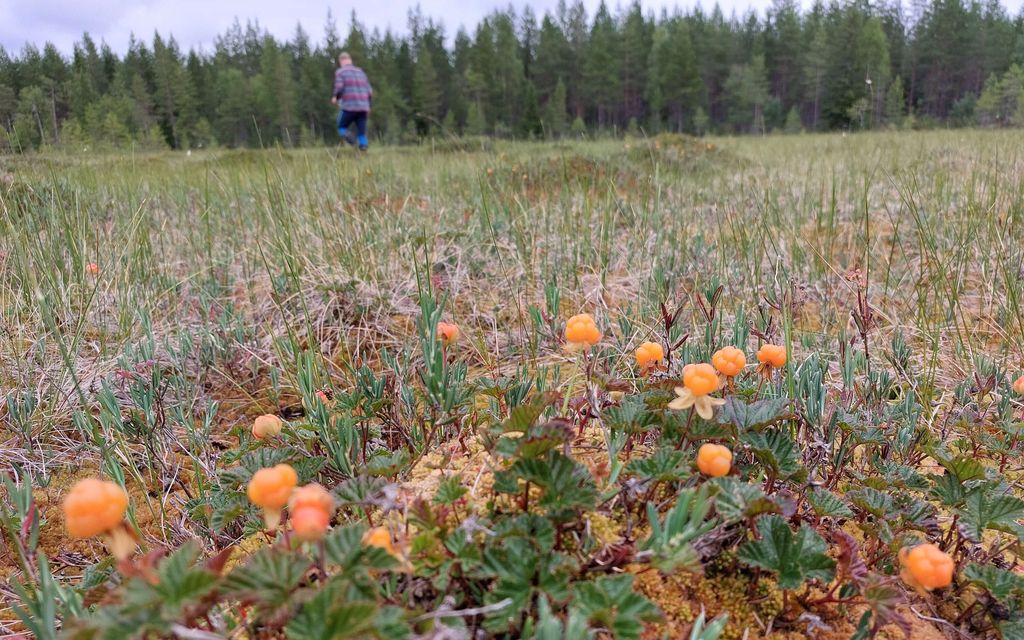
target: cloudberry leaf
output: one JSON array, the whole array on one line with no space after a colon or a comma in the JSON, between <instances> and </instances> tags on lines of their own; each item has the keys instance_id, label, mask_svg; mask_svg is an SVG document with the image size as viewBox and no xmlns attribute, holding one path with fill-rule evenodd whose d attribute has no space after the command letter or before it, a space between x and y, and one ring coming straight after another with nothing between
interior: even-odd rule
<instances>
[{"instance_id":1,"label":"cloudberry leaf","mask_svg":"<svg viewBox=\"0 0 1024 640\"><path fill-rule=\"evenodd\" d=\"M980 488L968 494L964 507L960 511L960 531L973 542L981 542L984 530L989 529L1015 534L1019 539L1024 539L1024 529L1018 521L1024 517L1024 501L1009 495L989 496L990 491Z\"/></svg>"},{"instance_id":2,"label":"cloudberry leaf","mask_svg":"<svg viewBox=\"0 0 1024 640\"><path fill-rule=\"evenodd\" d=\"M366 473L372 476L381 477L390 477L395 476L402 471L409 459L409 455L406 450L401 449L388 453L379 453L371 457L365 466Z\"/></svg>"},{"instance_id":3,"label":"cloudberry leaf","mask_svg":"<svg viewBox=\"0 0 1024 640\"><path fill-rule=\"evenodd\" d=\"M537 505L548 510L550 514L567 510L591 508L597 499L597 490L592 477L586 467L559 452L550 451L545 459L518 459L509 470L521 479L534 484L542 489L542 494Z\"/></svg>"},{"instance_id":4,"label":"cloudberry leaf","mask_svg":"<svg viewBox=\"0 0 1024 640\"><path fill-rule=\"evenodd\" d=\"M514 407L510 412L509 416L502 424L502 432L507 433L514 432L525 433L537 420L558 396L553 392L546 392L533 399L530 403Z\"/></svg>"},{"instance_id":5,"label":"cloudberry leaf","mask_svg":"<svg viewBox=\"0 0 1024 640\"><path fill-rule=\"evenodd\" d=\"M865 486L859 488L849 492L847 496L856 507L878 518L883 518L887 515L894 512L895 508L893 498L889 495L872 488Z\"/></svg>"},{"instance_id":6,"label":"cloudberry leaf","mask_svg":"<svg viewBox=\"0 0 1024 640\"><path fill-rule=\"evenodd\" d=\"M715 510L725 523L733 523L768 513L780 513L782 508L766 496L760 486L743 482L735 478L727 476L715 479L713 483L720 489L715 498Z\"/></svg>"},{"instance_id":7,"label":"cloudberry leaf","mask_svg":"<svg viewBox=\"0 0 1024 640\"><path fill-rule=\"evenodd\" d=\"M656 420L656 415L647 410L646 404L642 398L634 396L626 396L620 405L610 407L602 413L602 418L605 424L611 429L628 433L637 433L649 429Z\"/></svg>"},{"instance_id":8,"label":"cloudberry leaf","mask_svg":"<svg viewBox=\"0 0 1024 640\"><path fill-rule=\"evenodd\" d=\"M221 587L224 593L256 602L272 609L281 606L287 602L311 564L309 558L296 554L287 554L280 550L270 548L253 555L244 565L233 570L226 578Z\"/></svg>"},{"instance_id":9,"label":"cloudberry leaf","mask_svg":"<svg viewBox=\"0 0 1024 640\"><path fill-rule=\"evenodd\" d=\"M806 472L800 464L800 455L798 447L785 430L781 429L758 432L752 431L741 435L741 441L750 447L758 461L781 479L798 479L805 476Z\"/></svg>"},{"instance_id":10,"label":"cloudberry leaf","mask_svg":"<svg viewBox=\"0 0 1024 640\"><path fill-rule=\"evenodd\" d=\"M332 581L313 597L304 603L285 628L288 640L324 640L374 637L374 619L377 608L376 602L363 600L349 600L344 581Z\"/></svg>"},{"instance_id":11,"label":"cloudberry leaf","mask_svg":"<svg viewBox=\"0 0 1024 640\"><path fill-rule=\"evenodd\" d=\"M726 404L719 409L717 417L719 423L732 424L740 434L753 430L762 430L786 419L792 417L792 413L788 408L789 402L788 398L779 398L760 400L747 404L735 396L729 396L726 400Z\"/></svg>"},{"instance_id":12,"label":"cloudberry leaf","mask_svg":"<svg viewBox=\"0 0 1024 640\"><path fill-rule=\"evenodd\" d=\"M1024 577L1019 574L990 565L982 565L972 562L963 572L964 577L968 580L983 587L995 598L1005 602L1012 596L1024 593Z\"/></svg>"},{"instance_id":13,"label":"cloudberry leaf","mask_svg":"<svg viewBox=\"0 0 1024 640\"><path fill-rule=\"evenodd\" d=\"M367 569L388 569L394 567L397 563L394 557L389 554L386 550L375 546L364 545L362 541L367 529L362 523L355 523L334 529L324 540L324 551L329 562L341 567L342 574L352 577L358 575L364 575Z\"/></svg>"},{"instance_id":14,"label":"cloudberry leaf","mask_svg":"<svg viewBox=\"0 0 1024 640\"><path fill-rule=\"evenodd\" d=\"M447 477L441 481L433 498L434 504L442 504L449 505L455 503L465 495L470 490L462 484L462 477L458 473Z\"/></svg>"},{"instance_id":15,"label":"cloudberry leaf","mask_svg":"<svg viewBox=\"0 0 1024 640\"><path fill-rule=\"evenodd\" d=\"M828 490L818 487L814 487L807 495L808 501L817 516L828 517L849 518L854 516L853 512L847 504L840 498Z\"/></svg>"},{"instance_id":16,"label":"cloudberry leaf","mask_svg":"<svg viewBox=\"0 0 1024 640\"><path fill-rule=\"evenodd\" d=\"M866 579L860 586L862 596L869 607L869 612L880 622L880 626L891 624L898 626L908 640L911 636L912 628L909 620L900 613L901 606L906 602L902 589L898 587L893 579L885 578L873 573L868 575Z\"/></svg>"},{"instance_id":17,"label":"cloudberry leaf","mask_svg":"<svg viewBox=\"0 0 1024 640\"><path fill-rule=\"evenodd\" d=\"M350 478L341 483L333 492L341 506L366 506L373 505L384 497L388 482L381 478L368 476Z\"/></svg>"},{"instance_id":18,"label":"cloudberry leaf","mask_svg":"<svg viewBox=\"0 0 1024 640\"><path fill-rule=\"evenodd\" d=\"M942 467L949 473L962 483L985 478L985 470L983 465L976 459L971 457L962 456L951 459L946 459L938 456L937 460Z\"/></svg>"},{"instance_id":19,"label":"cloudberry leaf","mask_svg":"<svg viewBox=\"0 0 1024 640\"><path fill-rule=\"evenodd\" d=\"M683 479L689 476L689 461L683 452L669 448L659 448L650 457L633 459L626 466L627 473L645 481L669 482Z\"/></svg>"},{"instance_id":20,"label":"cloudberry leaf","mask_svg":"<svg viewBox=\"0 0 1024 640\"><path fill-rule=\"evenodd\" d=\"M573 587L572 608L583 613L592 628L605 629L609 630L615 638L627 640L639 638L644 628L644 623L658 619L662 616L652 602L642 595L633 591L632 587L635 577L629 573L611 576L603 576L594 581L577 583Z\"/></svg>"},{"instance_id":21,"label":"cloudberry leaf","mask_svg":"<svg viewBox=\"0 0 1024 640\"><path fill-rule=\"evenodd\" d=\"M793 590L812 578L826 583L832 579L835 563L827 554L827 545L820 535L804 523L795 534L782 516L772 515L759 519L757 526L760 539L746 543L738 549L738 558L745 563L778 574L779 588Z\"/></svg>"},{"instance_id":22,"label":"cloudberry leaf","mask_svg":"<svg viewBox=\"0 0 1024 640\"><path fill-rule=\"evenodd\" d=\"M1010 640L1020 638L1024 638L1024 618L1000 623L998 627L1002 638L1005 640Z\"/></svg>"}]
</instances>

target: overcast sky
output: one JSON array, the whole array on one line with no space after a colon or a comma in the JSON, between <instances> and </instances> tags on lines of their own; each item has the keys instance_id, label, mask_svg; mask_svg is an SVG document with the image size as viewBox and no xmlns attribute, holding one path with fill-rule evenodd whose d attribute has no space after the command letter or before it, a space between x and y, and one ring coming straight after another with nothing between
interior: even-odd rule
<instances>
[{"instance_id":1,"label":"overcast sky","mask_svg":"<svg viewBox=\"0 0 1024 640\"><path fill-rule=\"evenodd\" d=\"M225 31L237 16L243 24L251 18L279 38L290 38L299 22L316 39L321 39L328 9L333 10L342 38L346 34L353 3L333 3L319 0L0 0L0 43L10 53L19 52L27 41L41 45L49 40L65 52L70 52L74 42L87 30L97 41L104 40L119 53L125 51L130 33L150 42L154 30L174 35L183 49L194 48L211 49L214 38ZM509 6L509 2L498 0L423 0L419 3L425 15L441 19L450 35L461 25L471 29L479 19L496 8ZM372 0L357 5L359 20L369 28L404 30L408 10L416 1ZM770 5L771 0L719 0L725 11L742 13L751 7L759 11ZM687 8L696 4L699 0L642 0L643 6L654 11L678 5ZM557 5L557 0L532 0L531 4L539 16ZM1002 0L1012 14L1017 15L1024 0ZM591 14L600 0L584 0ZM609 0L609 5L615 7L632 0ZM523 0L515 0L511 3L519 9L524 5ZM715 0L702 0L705 7L711 7Z\"/></svg>"}]
</instances>

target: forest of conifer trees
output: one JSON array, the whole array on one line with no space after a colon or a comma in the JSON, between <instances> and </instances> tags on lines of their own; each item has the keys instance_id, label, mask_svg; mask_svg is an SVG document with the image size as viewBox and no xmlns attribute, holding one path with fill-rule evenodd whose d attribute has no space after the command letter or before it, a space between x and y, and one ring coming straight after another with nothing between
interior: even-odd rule
<instances>
[{"instance_id":1,"label":"forest of conifer trees","mask_svg":"<svg viewBox=\"0 0 1024 640\"><path fill-rule=\"evenodd\" d=\"M387 143L412 143L432 137L455 135L543 138L628 132L757 133L943 126L1024 126L1024 15L1013 18L997 0L930 0L902 6L899 0L816 2L804 11L795 0L778 0L763 14L725 15L719 8L653 13L636 2L616 11L602 3L591 15L580 1L562 2L554 12L540 16L529 9L495 11L471 29L449 34L443 25L416 9L402 33L366 28L354 14L343 31L330 16L319 41L300 26L288 40L279 40L255 23L236 24L206 49L182 51L171 34L154 33L149 42L134 37L123 56L85 34L67 56L51 44L0 52L0 152L41 148L187 148L309 145L336 141L330 95L336 53L347 49L371 77L375 90L372 136Z\"/></svg>"}]
</instances>

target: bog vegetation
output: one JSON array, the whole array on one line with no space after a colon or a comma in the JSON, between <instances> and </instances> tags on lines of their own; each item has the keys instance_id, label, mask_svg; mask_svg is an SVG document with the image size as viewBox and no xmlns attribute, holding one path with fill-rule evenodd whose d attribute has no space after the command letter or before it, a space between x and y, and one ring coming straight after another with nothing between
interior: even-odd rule
<instances>
[{"instance_id":1,"label":"bog vegetation","mask_svg":"<svg viewBox=\"0 0 1024 640\"><path fill-rule=\"evenodd\" d=\"M720 133L959 126L1014 127L1024 126L1024 19L1011 16L998 0L957 0L812 2L777 0L764 12L726 15L717 4L657 14L636 1L609 8L603 1L589 14L581 0L561 1L553 11L538 16L531 8L501 10L455 31L414 9L403 31L368 30L354 14L341 31L332 16L314 36L300 26L290 38L273 37L256 23L234 25L205 50L183 50L171 33L136 34L126 51L116 51L85 34L70 52L44 43L0 54L0 150L24 151L43 146L74 150L106 148L190 148L312 145L336 139L329 97L336 56L344 48L366 69L376 89L372 135L394 144L457 135L556 139L601 131Z\"/></svg>"},{"instance_id":2,"label":"bog vegetation","mask_svg":"<svg viewBox=\"0 0 1024 640\"><path fill-rule=\"evenodd\" d=\"M669 136L555 145L501 143L485 152L457 145L374 150L360 158L331 149L22 157L6 160L0 188L1 385L0 631L44 638L693 638L1024 638L1022 443L1024 132L947 132L710 139Z\"/></svg>"}]
</instances>

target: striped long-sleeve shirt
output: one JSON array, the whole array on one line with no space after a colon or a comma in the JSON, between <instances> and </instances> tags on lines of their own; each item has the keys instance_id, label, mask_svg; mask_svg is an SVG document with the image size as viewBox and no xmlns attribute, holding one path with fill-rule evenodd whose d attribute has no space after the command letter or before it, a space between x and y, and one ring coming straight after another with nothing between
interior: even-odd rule
<instances>
[{"instance_id":1,"label":"striped long-sleeve shirt","mask_svg":"<svg viewBox=\"0 0 1024 640\"><path fill-rule=\"evenodd\" d=\"M353 112L370 112L370 99L372 95L372 88L364 71L354 65L346 65L336 70L334 88L334 96L340 100L342 110Z\"/></svg>"}]
</instances>

